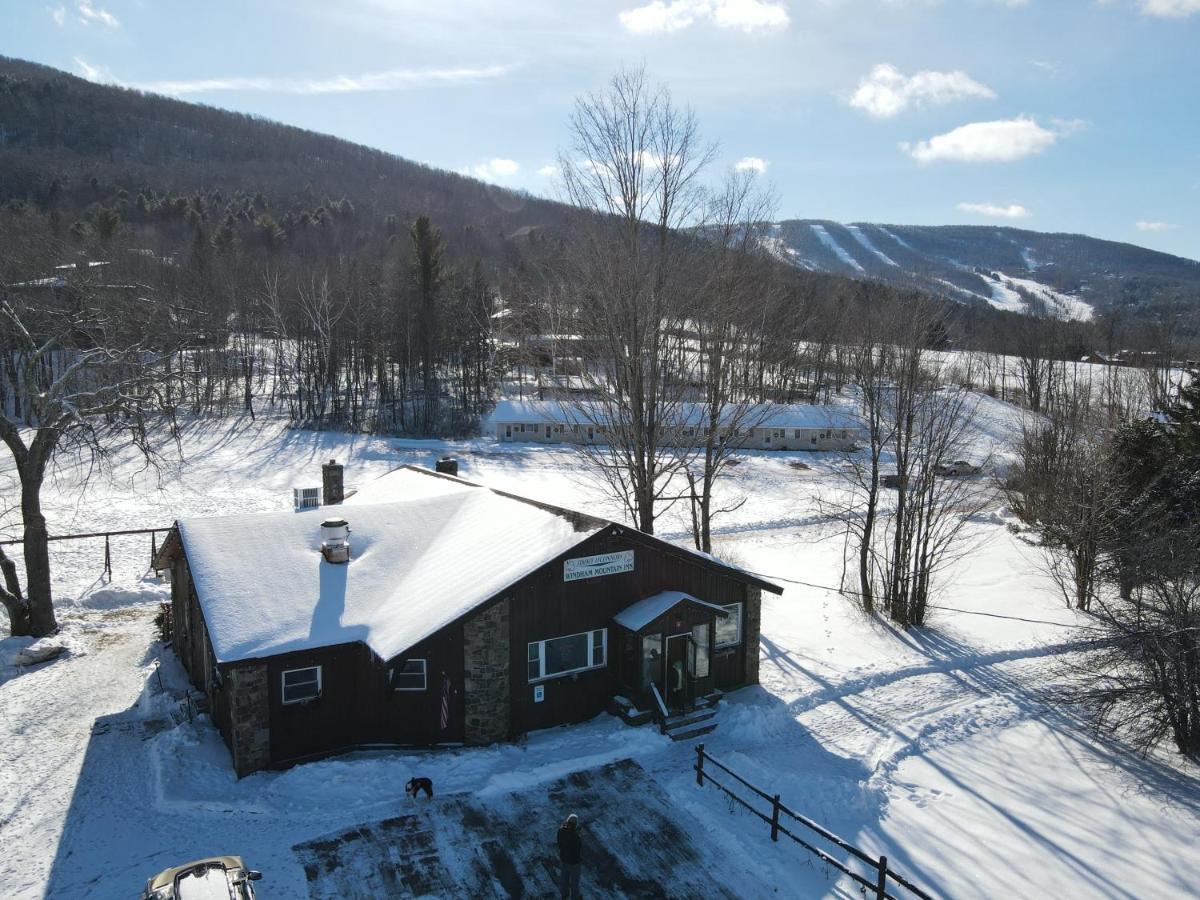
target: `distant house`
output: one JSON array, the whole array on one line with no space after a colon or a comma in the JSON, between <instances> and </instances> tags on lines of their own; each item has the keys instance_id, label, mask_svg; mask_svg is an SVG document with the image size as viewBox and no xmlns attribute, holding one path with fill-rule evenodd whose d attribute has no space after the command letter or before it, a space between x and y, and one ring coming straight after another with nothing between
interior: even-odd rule
<instances>
[{"instance_id":1,"label":"distant house","mask_svg":"<svg viewBox=\"0 0 1200 900\"><path fill-rule=\"evenodd\" d=\"M724 430L722 438L746 449L831 451L851 449L862 440L862 428L851 417L825 407L811 404L770 404L757 405L740 413L737 423ZM606 439L606 409L605 405L584 401L575 403L547 400L543 401L500 401L490 417L491 427L498 440L507 442L568 443L603 444ZM708 413L702 404L685 403L680 405L676 420L668 423L667 441L683 443L698 440L699 427Z\"/></svg>"},{"instance_id":2,"label":"distant house","mask_svg":"<svg viewBox=\"0 0 1200 900\"><path fill-rule=\"evenodd\" d=\"M230 749L238 775L352 749L380 745L483 744L596 715L620 697L644 711L660 697L670 710L688 710L708 694L758 682L761 592L781 589L751 573L618 524L413 467L402 467L377 480L341 505L300 511L179 520L160 551L155 565L171 569L174 648L195 685L208 695L212 718ZM341 499L341 466L326 466L325 499Z\"/></svg>"}]
</instances>

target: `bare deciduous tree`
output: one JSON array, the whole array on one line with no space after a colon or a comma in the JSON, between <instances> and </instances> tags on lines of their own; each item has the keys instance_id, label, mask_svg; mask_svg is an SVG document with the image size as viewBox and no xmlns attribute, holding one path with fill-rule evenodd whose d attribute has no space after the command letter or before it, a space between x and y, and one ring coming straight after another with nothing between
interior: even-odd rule
<instances>
[{"instance_id":1,"label":"bare deciduous tree","mask_svg":"<svg viewBox=\"0 0 1200 900\"><path fill-rule=\"evenodd\" d=\"M142 339L131 338L140 330L136 309L125 308L111 297L100 303L94 298L60 302L0 291L0 335L10 355L17 382L4 386L19 397L20 415L0 414L0 437L12 456L19 476L25 582L22 592L13 561L0 557L5 582L0 595L8 615L11 633L43 636L57 629L51 586L47 523L41 507L41 489L55 455L74 451L101 460L113 445L130 442L149 458L154 454L146 432L148 415L164 408L162 354L147 347ZM0 413L16 407L7 396L0 399Z\"/></svg>"},{"instance_id":2,"label":"bare deciduous tree","mask_svg":"<svg viewBox=\"0 0 1200 900\"><path fill-rule=\"evenodd\" d=\"M572 151L559 160L566 196L578 212L564 259L560 289L574 315L584 356L583 375L596 399L575 407L576 423L603 430L601 442L583 445L607 487L624 504L637 528L652 534L663 500L673 501L671 483L686 461L678 436L687 390L685 332L694 304L683 277L689 241L680 229L694 222L702 199L698 176L712 158L713 150L702 143L693 113L674 104L665 89L651 87L642 70L616 74L605 91L578 100L571 122Z\"/></svg>"}]
</instances>

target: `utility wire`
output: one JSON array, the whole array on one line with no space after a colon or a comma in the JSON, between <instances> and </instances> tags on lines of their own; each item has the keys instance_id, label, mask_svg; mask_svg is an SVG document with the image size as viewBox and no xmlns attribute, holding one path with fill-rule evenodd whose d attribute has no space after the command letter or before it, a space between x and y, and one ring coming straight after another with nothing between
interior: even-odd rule
<instances>
[{"instance_id":1,"label":"utility wire","mask_svg":"<svg viewBox=\"0 0 1200 900\"><path fill-rule=\"evenodd\" d=\"M927 604L928 608L954 612L962 614L973 615L1067 628L1097 631L1105 631L1105 629L1094 626L1079 624L1071 624L984 612L967 610L933 604ZM864 597L864 593L846 588L841 588L784 577L755 572L749 573L769 581L779 581L831 592L858 597Z\"/></svg>"}]
</instances>

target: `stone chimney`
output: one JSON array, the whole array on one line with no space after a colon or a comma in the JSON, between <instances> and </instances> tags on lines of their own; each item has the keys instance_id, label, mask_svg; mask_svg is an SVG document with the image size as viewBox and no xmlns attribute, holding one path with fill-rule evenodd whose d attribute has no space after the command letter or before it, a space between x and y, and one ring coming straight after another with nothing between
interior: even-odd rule
<instances>
[{"instance_id":1,"label":"stone chimney","mask_svg":"<svg viewBox=\"0 0 1200 900\"><path fill-rule=\"evenodd\" d=\"M333 505L340 504L344 498L343 466L337 463L335 459L330 459L328 463L322 465L322 505Z\"/></svg>"},{"instance_id":2,"label":"stone chimney","mask_svg":"<svg viewBox=\"0 0 1200 900\"><path fill-rule=\"evenodd\" d=\"M458 464L456 459L448 456L443 456L437 460L435 467L436 472L450 475L458 477Z\"/></svg>"}]
</instances>

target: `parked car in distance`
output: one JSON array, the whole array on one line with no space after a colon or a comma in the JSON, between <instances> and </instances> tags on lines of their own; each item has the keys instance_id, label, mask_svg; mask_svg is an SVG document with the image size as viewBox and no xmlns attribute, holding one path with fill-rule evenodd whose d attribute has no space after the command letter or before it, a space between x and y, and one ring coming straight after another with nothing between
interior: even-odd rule
<instances>
[{"instance_id":1,"label":"parked car in distance","mask_svg":"<svg viewBox=\"0 0 1200 900\"><path fill-rule=\"evenodd\" d=\"M950 476L952 477L981 474L982 468L964 460L958 460L949 463L941 464L935 467L935 474L942 476Z\"/></svg>"},{"instance_id":2,"label":"parked car in distance","mask_svg":"<svg viewBox=\"0 0 1200 900\"><path fill-rule=\"evenodd\" d=\"M262 878L261 872L247 869L240 856L214 856L167 869L148 880L140 900L254 900L255 894L251 883Z\"/></svg>"}]
</instances>

